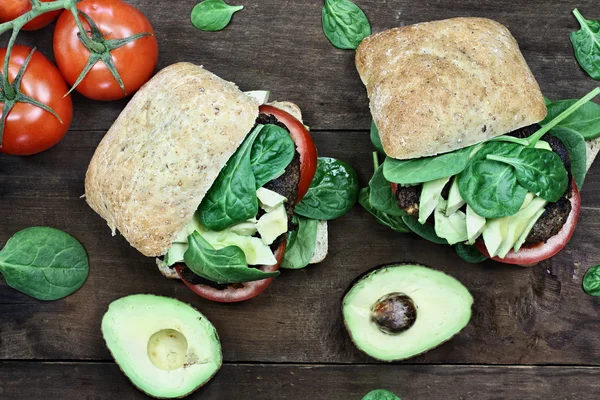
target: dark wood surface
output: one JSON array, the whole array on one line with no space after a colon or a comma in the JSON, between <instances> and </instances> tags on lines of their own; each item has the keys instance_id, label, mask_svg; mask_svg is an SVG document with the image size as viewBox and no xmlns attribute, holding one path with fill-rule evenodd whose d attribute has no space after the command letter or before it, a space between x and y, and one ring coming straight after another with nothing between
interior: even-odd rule
<instances>
[{"instance_id":1,"label":"dark wood surface","mask_svg":"<svg viewBox=\"0 0 600 400\"><path fill-rule=\"evenodd\" d=\"M590 170L582 195L583 206L580 222L570 245L558 256L533 268L510 267L488 262L478 265L465 264L447 247L432 244L410 235L398 235L379 225L359 206L330 225L330 252L326 262L298 271L286 271L259 297L243 304L223 305L201 300L179 283L162 278L152 260L139 255L122 237L111 237L108 227L82 200L84 175L93 151L126 102L96 103L76 96L73 129L57 147L45 153L27 158L0 156L0 246L17 230L38 224L66 230L83 242L90 256L91 274L83 289L59 302L40 303L9 288L0 279L0 361L0 399L66 399L143 398L117 369L105 347L99 329L100 319L110 301L131 293L152 293L176 297L199 308L216 326L222 340L225 364L215 380L193 398L224 399L358 399L369 390L381 387L393 389L405 399L468 399L541 398L600 399L600 299L587 296L580 287L585 269L600 262L600 164ZM370 121L366 96L353 64L353 52L334 49L322 34L320 22L321 1L240 1L247 9L235 15L231 25L220 33L197 32L187 21L195 0L165 2L136 0L132 2L148 15L155 26L160 46L160 68L180 60L197 62L223 77L237 82L243 90L270 89L274 99L296 101L304 111L306 123L311 126L320 154L340 158L354 165L364 186L372 172L368 133ZM357 275L377 265L397 261L414 261L441 269L460 279L472 292L476 302L470 325L449 343L402 364L380 365L355 350L342 326L340 304L345 289ZM567 34L578 27L570 12L577 5L585 16L598 18L594 1L402 1L358 0L370 19L374 30L452 16L489 16L507 25L516 37L545 94L552 99L579 97L597 84L577 66ZM51 28L21 36L20 43L34 43L49 57Z\"/></svg>"}]
</instances>

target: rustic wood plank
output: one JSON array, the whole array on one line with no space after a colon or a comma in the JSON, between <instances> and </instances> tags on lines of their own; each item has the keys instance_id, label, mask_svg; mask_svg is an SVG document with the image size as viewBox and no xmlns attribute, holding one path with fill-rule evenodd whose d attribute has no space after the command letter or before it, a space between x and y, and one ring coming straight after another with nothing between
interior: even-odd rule
<instances>
[{"instance_id":1,"label":"rustic wood plank","mask_svg":"<svg viewBox=\"0 0 600 400\"><path fill-rule=\"evenodd\" d=\"M307 122L315 129L368 129L370 119L365 92L354 66L354 52L334 49L323 35L321 25L321 2L312 0L283 1L279 0L264 0L244 3L245 9L235 15L230 26L221 32L211 33L197 31L189 21L190 12L197 0L158 2L139 0L128 0L149 16L155 28L160 48L159 69L177 61L188 61L200 64L226 79L236 81L243 90L270 89L276 99L287 99L298 102L304 108ZM577 6L589 18L598 17L594 0L573 0L554 2L539 0L506 3L495 0L465 0L427 1L405 0L382 2L378 0L357 0L370 19L374 32L397 26L457 16L476 16L493 18L507 25L519 42L525 56L546 95L554 99L579 97L596 85L576 64L568 33L579 28L570 11ZM89 101L75 94L75 118L71 128L75 130L107 130L127 101L104 103ZM51 57L51 34L53 27L38 32L22 34L18 42L37 46L45 55ZM1 44L8 39L3 36Z\"/></svg>"},{"instance_id":2,"label":"rustic wood plank","mask_svg":"<svg viewBox=\"0 0 600 400\"><path fill-rule=\"evenodd\" d=\"M534 399L596 400L600 389L600 368L564 367L523 367L447 366L329 366L225 364L211 382L189 397L189 399L258 399L265 400L296 399L359 400L372 389L383 388L393 391L403 399L451 400ZM133 387L114 363L20 363L2 362L0 366L0 394L3 400L90 399L143 399L148 398Z\"/></svg>"},{"instance_id":3,"label":"rustic wood plank","mask_svg":"<svg viewBox=\"0 0 600 400\"><path fill-rule=\"evenodd\" d=\"M421 363L499 363L600 365L600 318L600 299L586 296L581 289L581 280L586 268L600 262L600 181L600 166L594 166L584 189L584 204L591 206L582 211L581 222L568 248L552 260L530 269L499 265L492 262L471 266L458 259L449 248L428 243L414 236L396 234L378 224L359 206L340 220L332 222L330 255L324 263L299 271L285 271L265 293L250 302L234 305L215 304L198 298L180 283L167 280L158 273L152 259L143 257L121 237L111 237L107 226L82 200L84 174L95 147L102 137L102 132L71 132L59 146L38 156L23 158L0 155L0 244L15 232L31 225L48 225L69 231L83 242L90 254L91 272L89 280L79 292L64 300L47 303L37 302L0 283L0 359L93 360L110 360L99 332L100 319L109 302L127 294L146 292L177 297L196 306L214 322L222 338L227 361L284 362L332 362L339 363L372 362L354 348L343 329L339 307L345 289L356 276L375 265L397 261L415 261L447 271L458 278L472 291L476 299L472 323L457 337L440 348L410 361ZM364 185L372 171L367 132L318 132L315 136L320 153L344 159L356 167Z\"/></svg>"}]
</instances>

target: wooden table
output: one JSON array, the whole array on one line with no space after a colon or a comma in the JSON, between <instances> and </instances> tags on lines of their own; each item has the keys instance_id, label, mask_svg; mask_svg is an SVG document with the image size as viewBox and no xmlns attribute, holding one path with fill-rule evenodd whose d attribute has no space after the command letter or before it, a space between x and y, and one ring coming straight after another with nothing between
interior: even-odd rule
<instances>
[{"instance_id":1,"label":"wooden table","mask_svg":"<svg viewBox=\"0 0 600 400\"><path fill-rule=\"evenodd\" d=\"M326 262L298 271L285 271L264 294L243 304L225 305L202 300L179 283L162 278L151 259L138 254L122 237L112 237L106 224L81 199L85 171L96 146L127 101L104 103L89 101L75 94L75 117L69 133L58 146L40 155L20 158L0 155L0 245L17 231L32 225L46 225L66 230L82 241L89 253L91 269L88 281L79 292L61 301L39 302L0 283L0 399L144 399L119 370L104 345L99 324L109 302L131 293L150 293L174 297L198 307L216 325L222 341L225 363L216 378L190 398L217 399L302 399L357 400L374 388L389 388L405 399L600 399L600 299L585 295L580 284L587 268L600 262L600 163L591 168L582 195L583 206L579 224L571 243L560 255L529 269L487 262L476 266L461 261L450 248L432 244L411 235L394 234L359 207L330 224L330 252ZM178 61L193 61L226 79L234 81L244 90L269 89L276 100L292 100L301 106L321 154L350 161L365 186L372 172L368 129L371 121L365 92L354 66L354 52L334 49L321 32L321 0L274 0L238 1L247 7L236 15L228 29L212 34L194 29L188 19L195 0L159 1L129 0L151 18L160 46L160 68ZM378 364L355 349L343 327L339 303L346 288L357 275L376 265L396 261L414 261L446 271L464 283L476 298L471 323L453 340L422 356L397 364ZM552 99L580 97L598 84L577 67L568 33L579 28L570 11L576 6L589 18L600 19L596 1L402 0L357 0L370 19L374 32L392 27L455 16L486 16L504 23L516 37L545 95ZM43 53L51 57L51 27L42 31L20 35L20 43L36 44Z\"/></svg>"}]
</instances>

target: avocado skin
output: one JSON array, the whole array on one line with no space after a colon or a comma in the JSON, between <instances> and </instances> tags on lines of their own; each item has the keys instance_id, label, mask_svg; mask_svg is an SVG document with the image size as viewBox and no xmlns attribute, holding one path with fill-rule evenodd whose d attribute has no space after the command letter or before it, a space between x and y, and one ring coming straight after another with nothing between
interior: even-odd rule
<instances>
[{"instance_id":1,"label":"avocado skin","mask_svg":"<svg viewBox=\"0 0 600 400\"><path fill-rule=\"evenodd\" d=\"M404 261L406 262L396 262L381 264L370 269L362 273L353 280L344 292L341 304L342 318L346 332L350 340L360 352L378 361L389 363L397 362L413 358L426 353L440 346L454 338L457 334L461 332L464 328L458 330L451 336L432 347L407 357L395 359L385 359L373 356L373 355L362 349L356 344L352 336L350 327L344 315L344 305L346 297L352 288L361 281L370 275L381 270L389 268L407 266L416 266L426 268L433 271L439 272L453 279L457 280L446 272L417 263L413 263ZM469 310L470 319L473 313L473 302L470 307ZM470 293L465 287L466 291Z\"/></svg>"},{"instance_id":2,"label":"avocado skin","mask_svg":"<svg viewBox=\"0 0 600 400\"><path fill-rule=\"evenodd\" d=\"M189 396L212 381L222 366L223 355L221 346L219 346L219 356L220 362L214 373L207 378L200 384L185 394L175 397L163 397L155 396L134 383L116 360L115 356L109 346L103 333L102 336L104 343L115 363L119 368L121 372L131 383L134 387L149 397L159 399L182 399ZM151 296L157 298L167 298L176 300L188 306L197 312L204 316L197 308L192 305L170 297L160 296L149 293L139 293L125 296L115 300L108 305L104 314L105 315L110 305L115 301L126 297L142 295ZM216 339L220 344L220 338L215 328L214 334Z\"/></svg>"}]
</instances>

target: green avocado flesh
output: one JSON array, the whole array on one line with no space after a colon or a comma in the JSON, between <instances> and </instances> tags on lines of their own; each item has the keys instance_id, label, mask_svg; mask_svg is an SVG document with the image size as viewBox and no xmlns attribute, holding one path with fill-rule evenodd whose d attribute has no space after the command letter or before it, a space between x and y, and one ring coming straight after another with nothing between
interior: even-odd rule
<instances>
[{"instance_id":1,"label":"green avocado flesh","mask_svg":"<svg viewBox=\"0 0 600 400\"><path fill-rule=\"evenodd\" d=\"M160 398L176 398L186 396L202 386L216 374L222 363L221 345L215 328L201 313L192 307L175 299L145 294L137 294L121 298L111 303L102 320L101 329L106 344L116 362L124 373L138 389L153 397Z\"/></svg>"},{"instance_id":2,"label":"green avocado flesh","mask_svg":"<svg viewBox=\"0 0 600 400\"><path fill-rule=\"evenodd\" d=\"M402 265L385 266L368 273L350 288L343 301L343 315L346 326L352 340L359 349L371 357L384 361L394 361L406 359L430 350L450 339L467 325L471 317L472 297L468 290L456 279L442 272L419 265L400 264ZM381 309L382 300L394 295L398 298L410 298L416 310L416 320L410 312L411 319L403 331L398 329L394 333L377 323L385 319L375 311Z\"/></svg>"}]
</instances>

